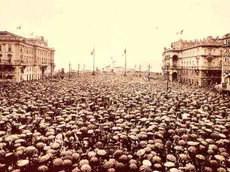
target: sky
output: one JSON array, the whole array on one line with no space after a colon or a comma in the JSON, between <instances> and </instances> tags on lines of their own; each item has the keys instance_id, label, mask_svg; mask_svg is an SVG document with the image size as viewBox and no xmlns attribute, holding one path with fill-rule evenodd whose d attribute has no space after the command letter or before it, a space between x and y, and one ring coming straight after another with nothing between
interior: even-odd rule
<instances>
[{"instance_id":1,"label":"sky","mask_svg":"<svg viewBox=\"0 0 230 172\"><path fill-rule=\"evenodd\" d=\"M70 62L72 70L77 68L80 63L80 71L85 63L85 69L92 69L93 59L91 52L95 45L95 66L102 68L112 63L111 57L116 61L114 66L124 66L125 61L124 50L126 47L127 68L134 68L134 65L138 66L142 64L142 70L146 69L149 63L151 66L151 71L157 72L161 72L162 56L164 47L170 47L171 43L180 39L190 40L206 38L208 36L220 37L230 32L230 15L229 10L230 4L230 0L83 0L13 0L0 0L1 4L0 17L1 15L0 30L6 30L22 36L29 37L44 36L48 41L49 46L55 48L55 56L56 70L64 68L68 70ZM184 30L182 35L176 35L182 30ZM21 30L16 28L21 25ZM33 32L33 36L29 35Z\"/></svg>"}]
</instances>

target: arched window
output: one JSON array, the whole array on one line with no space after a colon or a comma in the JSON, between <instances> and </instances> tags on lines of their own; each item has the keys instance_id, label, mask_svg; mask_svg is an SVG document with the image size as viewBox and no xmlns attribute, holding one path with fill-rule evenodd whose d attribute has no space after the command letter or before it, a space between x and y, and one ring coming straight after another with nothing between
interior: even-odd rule
<instances>
[{"instance_id":1,"label":"arched window","mask_svg":"<svg viewBox=\"0 0 230 172\"><path fill-rule=\"evenodd\" d=\"M8 52L11 52L12 50L12 49L11 45L8 45Z\"/></svg>"},{"instance_id":2,"label":"arched window","mask_svg":"<svg viewBox=\"0 0 230 172\"><path fill-rule=\"evenodd\" d=\"M8 54L7 56L8 58L8 62L11 63L12 54Z\"/></svg>"}]
</instances>

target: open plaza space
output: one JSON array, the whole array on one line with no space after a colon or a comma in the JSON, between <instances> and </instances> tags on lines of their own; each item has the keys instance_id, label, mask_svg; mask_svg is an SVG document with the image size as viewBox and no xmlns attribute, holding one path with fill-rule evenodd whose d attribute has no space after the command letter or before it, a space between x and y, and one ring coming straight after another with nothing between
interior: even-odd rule
<instances>
[{"instance_id":1,"label":"open plaza space","mask_svg":"<svg viewBox=\"0 0 230 172\"><path fill-rule=\"evenodd\" d=\"M91 172L98 171L102 172L145 171L208 171L229 171L230 163L230 106L229 97L220 94L207 89L193 86L180 85L176 83L170 83L168 91L166 91L166 82L160 79L148 81L140 77L108 75L104 74L94 76L90 74L84 74L53 81L38 81L4 84L0 85L0 171L76 171Z\"/></svg>"}]
</instances>

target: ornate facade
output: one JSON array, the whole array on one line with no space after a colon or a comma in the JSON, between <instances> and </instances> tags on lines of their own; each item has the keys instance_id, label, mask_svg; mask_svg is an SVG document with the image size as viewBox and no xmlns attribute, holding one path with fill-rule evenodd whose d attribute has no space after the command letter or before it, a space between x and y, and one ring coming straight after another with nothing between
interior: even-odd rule
<instances>
[{"instance_id":1,"label":"ornate facade","mask_svg":"<svg viewBox=\"0 0 230 172\"><path fill-rule=\"evenodd\" d=\"M224 80L226 80L226 77L221 70L225 69L221 66L227 65L227 61L224 56L230 47L230 34L226 34L224 37L220 38L207 37L207 39L190 41L180 40L176 42L172 43L170 48L164 48L163 57L163 64L162 68L164 76L171 81L177 81L181 83L185 83L193 85L205 86L212 85L220 84Z\"/></svg>"},{"instance_id":2,"label":"ornate facade","mask_svg":"<svg viewBox=\"0 0 230 172\"><path fill-rule=\"evenodd\" d=\"M53 48L49 48L47 41L44 40L44 37L36 38L25 38L6 31L0 31L0 81L6 81L19 82L25 80L27 81L40 79L44 77L52 76L54 72L54 66L55 68L54 59L54 54L55 50Z\"/></svg>"}]
</instances>

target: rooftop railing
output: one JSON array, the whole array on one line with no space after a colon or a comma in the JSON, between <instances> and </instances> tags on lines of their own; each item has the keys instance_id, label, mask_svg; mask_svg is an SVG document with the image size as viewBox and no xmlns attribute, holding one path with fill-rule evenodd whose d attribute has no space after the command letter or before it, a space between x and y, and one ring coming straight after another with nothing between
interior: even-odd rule
<instances>
[{"instance_id":1,"label":"rooftop railing","mask_svg":"<svg viewBox=\"0 0 230 172\"><path fill-rule=\"evenodd\" d=\"M172 70L180 70L187 69L202 70L221 70L221 67L219 66L181 66L171 65L169 66L168 67L168 69ZM167 69L167 67L167 66L162 66L163 71L165 69Z\"/></svg>"}]
</instances>

